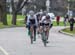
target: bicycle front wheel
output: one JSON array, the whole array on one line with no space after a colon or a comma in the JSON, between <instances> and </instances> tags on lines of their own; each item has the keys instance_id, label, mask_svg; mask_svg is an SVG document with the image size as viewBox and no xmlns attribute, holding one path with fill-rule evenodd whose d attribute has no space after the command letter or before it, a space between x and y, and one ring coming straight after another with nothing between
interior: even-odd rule
<instances>
[{"instance_id":1,"label":"bicycle front wheel","mask_svg":"<svg viewBox=\"0 0 75 55\"><path fill-rule=\"evenodd\" d=\"M46 47L47 43L47 39L46 34L44 31L42 34L42 40L45 47Z\"/></svg>"}]
</instances>

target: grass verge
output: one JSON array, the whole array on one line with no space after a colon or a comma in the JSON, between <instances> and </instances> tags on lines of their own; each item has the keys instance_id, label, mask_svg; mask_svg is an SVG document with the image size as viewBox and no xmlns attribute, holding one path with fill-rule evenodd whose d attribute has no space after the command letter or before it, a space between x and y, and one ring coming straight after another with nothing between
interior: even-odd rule
<instances>
[{"instance_id":1,"label":"grass verge","mask_svg":"<svg viewBox=\"0 0 75 55\"><path fill-rule=\"evenodd\" d=\"M73 31L70 31L70 28L63 29L62 31L68 33L75 34L75 26Z\"/></svg>"}]
</instances>

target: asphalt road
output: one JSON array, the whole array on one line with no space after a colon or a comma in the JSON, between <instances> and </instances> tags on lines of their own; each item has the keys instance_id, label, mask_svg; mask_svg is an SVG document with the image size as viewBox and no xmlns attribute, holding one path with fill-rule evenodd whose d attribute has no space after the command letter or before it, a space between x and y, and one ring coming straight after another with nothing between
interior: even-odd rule
<instances>
[{"instance_id":1,"label":"asphalt road","mask_svg":"<svg viewBox=\"0 0 75 55\"><path fill-rule=\"evenodd\" d=\"M30 44L30 39L27 33L27 29L23 27L9 28L4 29L0 29L0 55L75 55L75 37L68 36L60 33L57 31L63 28L65 27L63 27L57 26L59 27L54 27L50 30L50 34L49 39L50 43L47 44L47 48L46 46L45 48L41 40L41 39L42 38L37 36L37 41L33 43L35 44L30 45L32 44Z\"/></svg>"}]
</instances>

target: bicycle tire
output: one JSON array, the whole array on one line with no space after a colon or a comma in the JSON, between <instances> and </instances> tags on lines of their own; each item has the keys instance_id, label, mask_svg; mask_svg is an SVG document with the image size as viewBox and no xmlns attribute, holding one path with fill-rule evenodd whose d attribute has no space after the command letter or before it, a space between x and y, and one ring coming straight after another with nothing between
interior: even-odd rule
<instances>
[{"instance_id":1,"label":"bicycle tire","mask_svg":"<svg viewBox=\"0 0 75 55\"><path fill-rule=\"evenodd\" d=\"M44 31L42 34L42 40L45 47L47 46L47 41L46 36Z\"/></svg>"}]
</instances>

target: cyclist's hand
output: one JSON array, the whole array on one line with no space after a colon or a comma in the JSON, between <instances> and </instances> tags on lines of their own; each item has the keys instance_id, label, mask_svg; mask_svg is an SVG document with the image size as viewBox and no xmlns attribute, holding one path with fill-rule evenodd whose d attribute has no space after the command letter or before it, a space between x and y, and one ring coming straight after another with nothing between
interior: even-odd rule
<instances>
[{"instance_id":1,"label":"cyclist's hand","mask_svg":"<svg viewBox=\"0 0 75 55\"><path fill-rule=\"evenodd\" d=\"M28 28L28 25L26 25L26 28Z\"/></svg>"},{"instance_id":2,"label":"cyclist's hand","mask_svg":"<svg viewBox=\"0 0 75 55\"><path fill-rule=\"evenodd\" d=\"M50 27L51 29L53 26L53 24L51 24Z\"/></svg>"}]
</instances>

